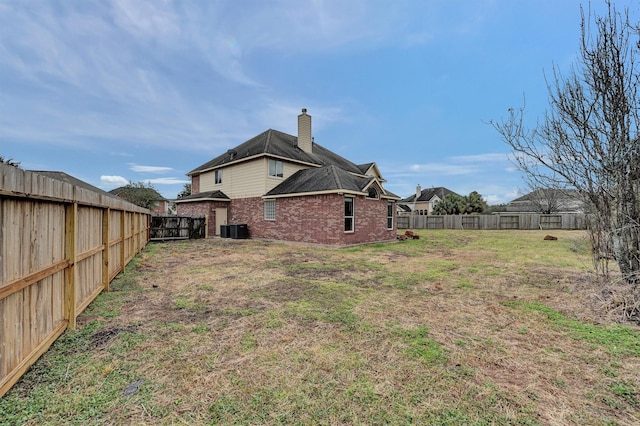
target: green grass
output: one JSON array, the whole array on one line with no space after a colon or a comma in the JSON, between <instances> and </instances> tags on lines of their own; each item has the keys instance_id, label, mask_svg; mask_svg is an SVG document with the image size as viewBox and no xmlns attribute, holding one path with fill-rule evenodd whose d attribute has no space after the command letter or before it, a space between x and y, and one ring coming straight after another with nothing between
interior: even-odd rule
<instances>
[{"instance_id":1,"label":"green grass","mask_svg":"<svg viewBox=\"0 0 640 426\"><path fill-rule=\"evenodd\" d=\"M427 327L421 326L416 329L403 331L404 337L408 347L404 352L411 357L419 359L428 365L441 364L445 364L448 359L446 352L439 344L429 337L429 333Z\"/></svg>"},{"instance_id":2,"label":"green grass","mask_svg":"<svg viewBox=\"0 0 640 426\"><path fill-rule=\"evenodd\" d=\"M358 305L358 293L361 291L346 284L320 281L299 281L295 284L303 288L304 297L300 300L290 301L286 304L285 313L287 317L305 321L323 321L351 326L355 325L360 320L353 312L354 307Z\"/></svg>"},{"instance_id":3,"label":"green grass","mask_svg":"<svg viewBox=\"0 0 640 426\"><path fill-rule=\"evenodd\" d=\"M101 294L85 312L78 330L67 330L0 401L0 424L87 425L118 424L319 424L459 425L628 424L640 416L640 392L637 375L640 341L637 327L616 324L592 324L573 314L578 306L589 309L580 290L588 273L589 256L578 232L558 232L559 241L542 241L542 232L420 231L418 240L335 249L246 241L236 244L215 240L155 244L111 284L113 292ZM144 379L138 391L127 397L123 390L137 379ZM233 266L223 266L227 256L233 256ZM161 284L152 290L149 283Z\"/></svg>"},{"instance_id":4,"label":"green grass","mask_svg":"<svg viewBox=\"0 0 640 426\"><path fill-rule=\"evenodd\" d=\"M627 356L640 357L640 332L629 327L616 324L604 326L591 324L579 321L568 317L538 302L522 302L516 301L502 303L507 306L526 310L541 313L550 324L557 329L565 331L567 335L573 338L585 341L606 349L613 355L621 357Z\"/></svg>"}]
</instances>

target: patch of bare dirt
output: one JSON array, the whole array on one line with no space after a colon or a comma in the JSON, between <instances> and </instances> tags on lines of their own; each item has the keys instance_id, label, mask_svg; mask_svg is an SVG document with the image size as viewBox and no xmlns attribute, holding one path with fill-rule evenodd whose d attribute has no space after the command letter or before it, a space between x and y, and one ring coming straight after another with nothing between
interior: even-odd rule
<instances>
[{"instance_id":1,"label":"patch of bare dirt","mask_svg":"<svg viewBox=\"0 0 640 426\"><path fill-rule=\"evenodd\" d=\"M91 336L88 349L90 350L95 349L99 349L105 347L114 339L119 335L123 333L132 333L136 331L138 327L134 326L121 327L117 326L108 326L99 330Z\"/></svg>"}]
</instances>

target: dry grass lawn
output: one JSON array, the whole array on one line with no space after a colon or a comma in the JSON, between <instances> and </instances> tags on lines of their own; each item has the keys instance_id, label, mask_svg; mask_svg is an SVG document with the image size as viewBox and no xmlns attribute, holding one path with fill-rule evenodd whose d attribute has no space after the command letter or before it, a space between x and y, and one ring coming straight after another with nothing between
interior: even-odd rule
<instances>
[{"instance_id":1,"label":"dry grass lawn","mask_svg":"<svg viewBox=\"0 0 640 426\"><path fill-rule=\"evenodd\" d=\"M600 305L584 231L553 231L558 241L544 241L545 231L421 231L419 240L338 249L263 241L216 239L150 244L130 269L113 283L113 292L102 294L79 319L79 329L67 332L0 402L0 420L10 424L446 424L640 425L640 336L635 325L617 325ZM140 378L139 387L124 390Z\"/></svg>"}]
</instances>

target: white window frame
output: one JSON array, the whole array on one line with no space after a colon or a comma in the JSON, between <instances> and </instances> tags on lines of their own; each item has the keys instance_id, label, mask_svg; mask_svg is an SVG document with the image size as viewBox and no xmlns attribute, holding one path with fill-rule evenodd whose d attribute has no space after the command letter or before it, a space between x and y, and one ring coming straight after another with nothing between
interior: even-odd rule
<instances>
[{"instance_id":1,"label":"white window frame","mask_svg":"<svg viewBox=\"0 0 640 426\"><path fill-rule=\"evenodd\" d=\"M351 233L355 232L355 197L345 197L344 208L345 219L344 226L344 233ZM347 202L350 201L351 205L351 215L347 215ZM350 229L347 229L347 221L350 219L351 226Z\"/></svg>"},{"instance_id":2,"label":"white window frame","mask_svg":"<svg viewBox=\"0 0 640 426\"><path fill-rule=\"evenodd\" d=\"M215 170L214 173L214 182L217 186L218 185L222 184L222 170Z\"/></svg>"},{"instance_id":3,"label":"white window frame","mask_svg":"<svg viewBox=\"0 0 640 426\"><path fill-rule=\"evenodd\" d=\"M394 203L390 202L388 202L387 207L387 229L389 230L393 229L394 225L394 213L395 207Z\"/></svg>"},{"instance_id":4,"label":"white window frame","mask_svg":"<svg viewBox=\"0 0 640 426\"><path fill-rule=\"evenodd\" d=\"M282 179L284 175L284 162L280 160L270 159L268 161L268 173L269 177L274 178ZM272 172L272 164L273 166L273 175ZM280 170L278 170L278 166L280 166Z\"/></svg>"},{"instance_id":5,"label":"white window frame","mask_svg":"<svg viewBox=\"0 0 640 426\"><path fill-rule=\"evenodd\" d=\"M276 219L276 208L277 204L275 199L269 199L264 201L264 219L268 221L275 221Z\"/></svg>"}]
</instances>

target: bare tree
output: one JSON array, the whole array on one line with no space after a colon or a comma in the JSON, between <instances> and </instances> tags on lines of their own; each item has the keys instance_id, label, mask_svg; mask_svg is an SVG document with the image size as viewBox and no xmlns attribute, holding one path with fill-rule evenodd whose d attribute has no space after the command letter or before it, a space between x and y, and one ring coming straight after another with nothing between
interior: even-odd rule
<instances>
[{"instance_id":1,"label":"bare tree","mask_svg":"<svg viewBox=\"0 0 640 426\"><path fill-rule=\"evenodd\" d=\"M508 118L492 124L514 151L515 162L528 178L543 187L575 187L590 206L591 214L590 232L596 269L608 274L608 257L613 256L626 282L636 287L640 282L640 217L639 213L640 181L640 103L639 90L640 76L636 55L639 44L631 42L631 36L638 33L638 28L630 23L628 9L620 13L610 1L606 1L606 13L600 16L581 10L581 40L579 60L566 77L554 66L552 79L547 81L550 106L543 119L532 129L526 129L523 122L524 106L518 110L510 109Z\"/></svg>"}]
</instances>

